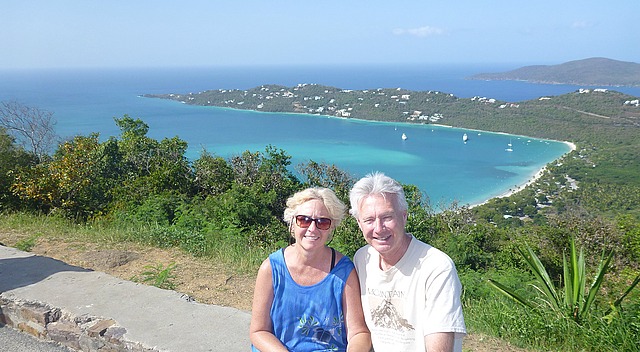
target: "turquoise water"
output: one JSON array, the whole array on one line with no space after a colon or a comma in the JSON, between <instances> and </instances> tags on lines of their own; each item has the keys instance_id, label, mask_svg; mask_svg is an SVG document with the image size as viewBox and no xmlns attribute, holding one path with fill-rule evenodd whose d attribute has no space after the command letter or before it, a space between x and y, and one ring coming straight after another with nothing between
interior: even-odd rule
<instances>
[{"instance_id":1,"label":"turquoise water","mask_svg":"<svg viewBox=\"0 0 640 352\"><path fill-rule=\"evenodd\" d=\"M226 158L244 151L263 151L268 144L283 149L292 156L293 165L310 160L335 164L358 178L371 171L382 171L404 183L415 184L428 195L434 205L455 201L474 204L498 195L526 182L542 167L569 151L565 143L516 136L427 125L369 122L308 115L267 113L185 105L176 102L138 97L140 94L195 92L208 89L233 88L243 89L271 83L293 86L299 83L319 83L347 89L365 89L381 87L401 87L416 90L440 90L460 97L485 96L508 101L518 101L575 91L575 86L537 85L520 82L500 82L466 81L464 77L471 74L496 70L469 67L389 68L358 68L230 69L63 71L0 72L0 101L13 100L53 112L58 121L57 132L63 137L99 132L103 139L120 134L112 118L127 115L144 120L150 127L149 135L154 138L179 137L189 143L188 157L196 158L203 149ZM640 88L630 88L629 94L640 95ZM510 141L513 145L513 152L504 151ZM469 141L464 143L461 136L468 133ZM402 133L407 134L408 140L401 140Z\"/></svg>"}]
</instances>

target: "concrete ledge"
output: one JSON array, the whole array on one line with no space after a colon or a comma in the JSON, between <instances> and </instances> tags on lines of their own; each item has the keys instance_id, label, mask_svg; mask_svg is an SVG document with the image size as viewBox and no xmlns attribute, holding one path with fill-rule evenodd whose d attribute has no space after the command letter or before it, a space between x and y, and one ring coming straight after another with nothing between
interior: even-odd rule
<instances>
[{"instance_id":1,"label":"concrete ledge","mask_svg":"<svg viewBox=\"0 0 640 352\"><path fill-rule=\"evenodd\" d=\"M43 339L54 341L79 351L164 351L168 352L231 351L246 351L251 347L248 335L250 313L233 308L196 303L188 296L177 292L125 281L106 274L72 266L51 258L37 256L11 248L0 246L0 323L11 326Z\"/></svg>"}]
</instances>

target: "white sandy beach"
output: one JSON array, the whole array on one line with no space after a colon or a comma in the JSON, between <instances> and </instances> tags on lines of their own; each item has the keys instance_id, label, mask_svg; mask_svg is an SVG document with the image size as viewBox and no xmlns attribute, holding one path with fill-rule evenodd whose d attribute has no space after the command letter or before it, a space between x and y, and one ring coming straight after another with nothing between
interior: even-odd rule
<instances>
[{"instance_id":1,"label":"white sandy beach","mask_svg":"<svg viewBox=\"0 0 640 352\"><path fill-rule=\"evenodd\" d=\"M546 171L546 166L539 170L526 182L520 185L518 185L493 198L501 198L508 197L522 190L536 182ZM570 147L569 153L577 149L574 143L566 141L561 141ZM470 208L481 205L486 204L489 200L476 204L470 204Z\"/></svg>"}]
</instances>

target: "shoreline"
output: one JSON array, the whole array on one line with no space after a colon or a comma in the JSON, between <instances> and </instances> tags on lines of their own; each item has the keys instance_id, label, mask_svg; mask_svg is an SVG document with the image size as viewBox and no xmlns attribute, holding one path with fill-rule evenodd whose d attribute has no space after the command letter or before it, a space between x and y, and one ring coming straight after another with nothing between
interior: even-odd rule
<instances>
[{"instance_id":1,"label":"shoreline","mask_svg":"<svg viewBox=\"0 0 640 352\"><path fill-rule=\"evenodd\" d=\"M541 178L547 170L546 164L534 174L524 183L517 185L513 188L511 188L505 192L479 203L469 204L469 208L471 208L486 204L492 199L497 198L504 198L509 197L525 189L533 184ZM571 150L563 155L563 156L576 150L577 149L575 144L571 142L567 141L558 141L567 145Z\"/></svg>"}]
</instances>

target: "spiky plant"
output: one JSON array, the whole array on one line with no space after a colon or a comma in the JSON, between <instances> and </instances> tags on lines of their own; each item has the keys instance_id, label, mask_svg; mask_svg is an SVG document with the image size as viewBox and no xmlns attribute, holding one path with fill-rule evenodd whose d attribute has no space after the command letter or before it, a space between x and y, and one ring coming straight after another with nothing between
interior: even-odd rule
<instances>
[{"instance_id":1,"label":"spiky plant","mask_svg":"<svg viewBox=\"0 0 640 352\"><path fill-rule=\"evenodd\" d=\"M532 285L540 294L537 298L545 304L540 305L533 300L528 300L516 293L516 291L494 280L488 280L490 285L506 296L523 305L533 309L541 307L546 307L554 312L570 318L579 324L589 314L592 305L602 285L605 276L609 269L613 255L613 251L603 253L591 285L587 288L586 284L587 278L586 265L582 248L578 251L575 244L575 239L571 238L569 260L564 252L563 257L563 288L556 288L544 266L532 249L527 245L525 249L517 248L534 275L536 283ZM619 307L623 299L640 281L640 274L621 297L614 302L614 306Z\"/></svg>"}]
</instances>

